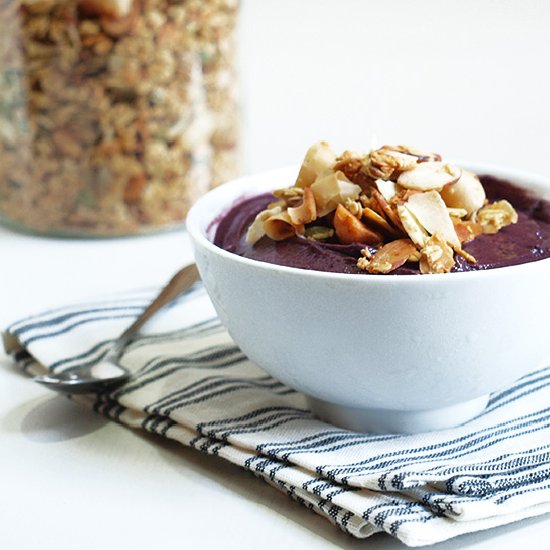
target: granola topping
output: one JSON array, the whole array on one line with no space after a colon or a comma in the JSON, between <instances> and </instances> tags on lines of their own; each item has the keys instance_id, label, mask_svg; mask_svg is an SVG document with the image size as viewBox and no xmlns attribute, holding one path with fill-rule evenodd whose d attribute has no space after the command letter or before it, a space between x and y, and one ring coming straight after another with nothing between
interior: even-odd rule
<instances>
[{"instance_id":1,"label":"granola topping","mask_svg":"<svg viewBox=\"0 0 550 550\"><path fill-rule=\"evenodd\" d=\"M363 244L356 266L370 273L387 274L410 262L417 262L422 274L447 273L454 268L457 256L470 263L475 264L477 259L461 247L482 234L493 234L508 225L518 223L518 214L506 199L489 203L482 185L475 174L445 162L436 153L426 153L404 146L385 146L365 154L345 152L339 158L326 142L319 142L308 150L294 186L276 191L279 202L258 214L248 230L246 240L252 246L265 235L278 241L296 236L320 240L331 239L333 243L345 245Z\"/></svg>"},{"instance_id":2,"label":"granola topping","mask_svg":"<svg viewBox=\"0 0 550 550\"><path fill-rule=\"evenodd\" d=\"M235 176L238 170L238 122L234 32L239 1L235 0L7 0L0 2L0 19L10 21L0 37L0 217L38 231L111 235L148 231L182 222L192 202L211 186Z\"/></svg>"}]
</instances>

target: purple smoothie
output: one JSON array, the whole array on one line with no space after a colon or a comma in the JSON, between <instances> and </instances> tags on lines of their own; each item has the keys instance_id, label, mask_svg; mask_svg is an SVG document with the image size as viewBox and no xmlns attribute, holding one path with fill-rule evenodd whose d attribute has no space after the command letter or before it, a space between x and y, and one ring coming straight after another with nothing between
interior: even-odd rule
<instances>
[{"instance_id":1,"label":"purple smoothie","mask_svg":"<svg viewBox=\"0 0 550 550\"><path fill-rule=\"evenodd\" d=\"M470 264L458 255L452 272L484 270L532 262L550 257L550 201L544 200L530 192L506 180L487 175L479 177L490 201L506 199L514 206L518 213L518 222L504 228L494 235L481 235L462 247L477 259L477 264ZM328 241L317 241L300 237L295 237L282 241L273 241L265 236L253 245L246 243L245 238L248 227L258 213L276 199L269 193L244 199L236 204L220 219L215 233L214 244L226 250L244 257L273 264L327 272L351 273L369 275L355 266L364 244L343 245ZM417 264L409 263L390 274L419 274Z\"/></svg>"}]
</instances>

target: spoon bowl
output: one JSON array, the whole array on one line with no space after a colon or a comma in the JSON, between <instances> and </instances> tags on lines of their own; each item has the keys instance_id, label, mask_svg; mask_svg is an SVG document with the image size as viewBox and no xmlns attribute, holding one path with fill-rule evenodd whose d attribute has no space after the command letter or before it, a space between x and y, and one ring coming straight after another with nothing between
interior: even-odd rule
<instances>
[{"instance_id":1,"label":"spoon bowl","mask_svg":"<svg viewBox=\"0 0 550 550\"><path fill-rule=\"evenodd\" d=\"M100 391L121 385L131 377L131 373L119 364L119 360L128 344L144 324L148 320L163 307L174 300L184 292L190 288L199 277L197 267L193 263L177 272L157 296L125 331L112 344L111 350L96 363L84 365L58 373L50 373L35 377L34 381L56 391L74 394L80 394Z\"/></svg>"},{"instance_id":2,"label":"spoon bowl","mask_svg":"<svg viewBox=\"0 0 550 550\"><path fill-rule=\"evenodd\" d=\"M113 388L126 382L131 376L130 372L125 368L111 361L104 360L91 366L78 367L77 369L63 372L56 374L48 374L35 377L34 381L46 386L50 389L64 393L79 394L94 392L109 388Z\"/></svg>"}]
</instances>

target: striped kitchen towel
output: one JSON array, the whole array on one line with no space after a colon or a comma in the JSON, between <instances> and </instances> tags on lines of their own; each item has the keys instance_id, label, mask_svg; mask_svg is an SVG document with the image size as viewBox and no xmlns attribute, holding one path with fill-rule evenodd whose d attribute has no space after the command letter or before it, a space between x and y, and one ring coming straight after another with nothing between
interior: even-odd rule
<instances>
[{"instance_id":1,"label":"striped kitchen towel","mask_svg":"<svg viewBox=\"0 0 550 550\"><path fill-rule=\"evenodd\" d=\"M141 336L128 346L121 362L134 373L129 383L111 392L74 398L110 418L133 428L143 429L238 464L355 537L363 538L382 530L411 546L427 545L465 533L500 525L550 511L550 367L530 374L511 387L492 396L486 412L459 428L415 435L379 435L354 433L317 420L307 408L305 397L272 378L245 357L221 325L200 282L150 322ZM56 309L12 324L3 335L6 346L20 366L31 374L69 370L102 357L107 351L114 336L120 334L156 293L144 292Z\"/></svg>"}]
</instances>

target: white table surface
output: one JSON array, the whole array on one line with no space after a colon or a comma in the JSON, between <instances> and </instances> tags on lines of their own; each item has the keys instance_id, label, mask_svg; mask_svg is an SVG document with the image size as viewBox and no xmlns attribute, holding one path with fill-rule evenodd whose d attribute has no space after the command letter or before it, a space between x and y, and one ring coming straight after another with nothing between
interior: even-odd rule
<instances>
[{"instance_id":1,"label":"white table surface","mask_svg":"<svg viewBox=\"0 0 550 550\"><path fill-rule=\"evenodd\" d=\"M489 0L453 2L391 0L383 3L337 0L244 0L241 34L244 126L243 132L245 171L256 171L297 162L311 142L324 137L340 147L367 145L373 133L383 141L397 141L435 149L452 156L501 163L548 174L550 72L541 70L550 53L548 34L549 4L535 0L494 2ZM126 548L137 550L156 548L340 548L396 549L404 546L383 534L364 541L354 540L251 475L219 459L118 426L33 383L13 368L10 359L0 353L0 549L5 550ZM47 239L18 234L0 228L0 326L42 309L108 293L163 284L175 270L192 258L185 231L138 238L82 241ZM437 549L547 548L550 537L549 515L438 544ZM355 75L353 79L334 78L340 68L340 75Z\"/></svg>"},{"instance_id":2,"label":"white table surface","mask_svg":"<svg viewBox=\"0 0 550 550\"><path fill-rule=\"evenodd\" d=\"M322 519L248 473L219 459L119 426L35 384L14 368L9 358L0 355L0 546L2 550L96 549L100 534L102 540L122 541L120 547L132 549L214 547L222 544L229 548L353 548L392 549L404 546L385 535L376 535L367 542L353 540ZM100 241L66 241L21 235L0 229L1 270L0 275L0 323L2 327L21 316L60 304L122 290L163 284L175 270L192 258L185 231L146 237ZM442 549L470 548L474 549L544 548L542 541L550 536L550 516L525 521L488 532L464 536L436 546Z\"/></svg>"}]
</instances>

